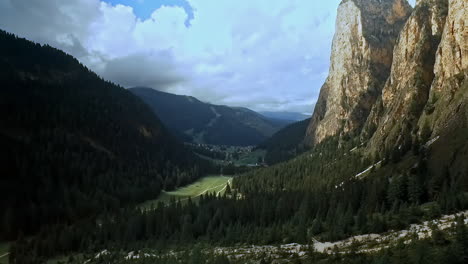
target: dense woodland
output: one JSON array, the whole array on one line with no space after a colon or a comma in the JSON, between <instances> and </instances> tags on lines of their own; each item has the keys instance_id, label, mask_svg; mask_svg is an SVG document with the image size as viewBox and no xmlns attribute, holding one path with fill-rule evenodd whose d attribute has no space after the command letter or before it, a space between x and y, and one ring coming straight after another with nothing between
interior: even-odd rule
<instances>
[{"instance_id":1,"label":"dense woodland","mask_svg":"<svg viewBox=\"0 0 468 264\"><path fill-rule=\"evenodd\" d=\"M33 43L2 31L0 35L0 94L0 140L1 144L0 159L3 163L0 167L0 239L15 239L20 229L25 235L34 234L44 225L63 223L67 224L103 211L116 210L121 207L157 197L162 189L171 189L191 182L210 170L208 162L203 162L172 138L153 113L141 100L124 89L101 79L79 63L76 59L54 48Z\"/></svg>"},{"instance_id":2,"label":"dense woodland","mask_svg":"<svg viewBox=\"0 0 468 264\"><path fill-rule=\"evenodd\" d=\"M283 253L283 258L289 260L286 262L273 262L277 263L310 264L316 263L323 264L345 263L356 264L364 263L369 264L448 264L464 264L468 259L468 228L463 222L463 218L458 218L455 224L447 231L441 231L433 227L434 234L432 238L419 240L415 238L406 243L402 240L395 241L390 247L373 254L367 254L359 253L353 245L344 253L338 253L337 249L331 255L315 252L311 245L305 245L306 255L301 257L296 254ZM120 263L124 264L131 263L143 264L150 263L172 264L172 263L195 264L237 264L252 263L267 264L272 263L273 258L264 253L250 258L237 260L221 254L216 254L210 249L198 244L190 249L182 251L174 251L178 253L167 255L162 254L157 257L151 256L135 259L126 259L128 252L110 251L96 259L94 254L86 254L80 258L74 257L70 257L62 262L65 263L81 263L85 260L90 260L90 263Z\"/></svg>"},{"instance_id":3,"label":"dense woodland","mask_svg":"<svg viewBox=\"0 0 468 264\"><path fill-rule=\"evenodd\" d=\"M286 161L293 158L306 151L308 149L303 143L305 133L310 122L310 118L305 120L291 124L277 132L271 137L257 146L259 147L257 148L264 149L267 151L264 159L267 164L271 165Z\"/></svg>"},{"instance_id":4,"label":"dense woodland","mask_svg":"<svg viewBox=\"0 0 468 264\"><path fill-rule=\"evenodd\" d=\"M139 210L124 210L116 214L111 212L100 216L98 221L82 222L79 229L72 226L56 226L42 232L35 238L16 245L17 255L30 255L32 260L72 252L95 252L105 249L110 249L129 251L144 247L163 249L187 246L196 243L227 246L239 244L274 244L295 242L305 244L310 243L313 237L327 241L335 241L354 235L404 229L411 224L468 208L466 177L451 175L449 171L441 177L432 177L427 165L427 149L422 145L407 153L403 160L417 161L419 165L407 173L395 174L401 164L397 156L384 158L383 165L362 179L350 179L341 175L354 175L365 167L359 154L352 154L344 148L342 156L330 154L337 147L338 141L330 140L314 150L291 162L254 172L257 176L252 177L247 174L234 179L234 188L230 187L225 197L210 195L203 196L198 204L191 202L183 204L174 200L168 207L161 204L153 210L143 212ZM331 184L338 182L343 178L349 179L340 184ZM387 177L386 172L396 176ZM268 178L261 173L270 174ZM327 164L320 169L321 164Z\"/></svg>"}]
</instances>

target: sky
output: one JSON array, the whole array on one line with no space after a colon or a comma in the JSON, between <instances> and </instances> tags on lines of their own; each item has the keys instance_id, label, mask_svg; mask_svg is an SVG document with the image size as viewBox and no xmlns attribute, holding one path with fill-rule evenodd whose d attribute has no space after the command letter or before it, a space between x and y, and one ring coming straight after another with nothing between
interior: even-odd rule
<instances>
[{"instance_id":1,"label":"sky","mask_svg":"<svg viewBox=\"0 0 468 264\"><path fill-rule=\"evenodd\" d=\"M305 0L114 0L0 0L0 28L31 40L59 48L70 54L104 78L127 88L142 86L173 93L194 96L203 101L218 104L247 107L257 111L286 111L311 113L321 87L328 73L331 44L334 32L336 13L340 0L313 1Z\"/></svg>"}]
</instances>

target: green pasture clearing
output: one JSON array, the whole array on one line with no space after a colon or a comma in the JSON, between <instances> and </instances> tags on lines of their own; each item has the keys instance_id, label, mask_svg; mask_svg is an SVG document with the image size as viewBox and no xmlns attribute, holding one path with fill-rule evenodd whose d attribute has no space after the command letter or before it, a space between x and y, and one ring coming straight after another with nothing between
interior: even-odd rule
<instances>
[{"instance_id":1,"label":"green pasture clearing","mask_svg":"<svg viewBox=\"0 0 468 264\"><path fill-rule=\"evenodd\" d=\"M142 204L141 208L145 209L149 209L152 207L156 207L159 202L164 202L162 203L168 204L173 197L176 200L180 200L183 202L188 200L188 198L192 198L195 202L201 194L214 193L218 195L223 195L226 188L227 183L231 181L232 177L226 176L218 175L216 176L209 176L202 178L195 182L189 185L180 188L174 191L168 192L162 192L158 199L148 201Z\"/></svg>"}]
</instances>

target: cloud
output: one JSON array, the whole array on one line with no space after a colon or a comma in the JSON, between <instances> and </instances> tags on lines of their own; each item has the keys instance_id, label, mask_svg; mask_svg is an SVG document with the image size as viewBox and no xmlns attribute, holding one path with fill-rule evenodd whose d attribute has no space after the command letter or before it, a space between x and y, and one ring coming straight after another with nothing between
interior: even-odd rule
<instances>
[{"instance_id":1,"label":"cloud","mask_svg":"<svg viewBox=\"0 0 468 264\"><path fill-rule=\"evenodd\" d=\"M138 53L105 61L105 66L101 72L102 75L111 80L127 87L137 86L156 87L160 87L162 88L174 86L185 81L184 67L180 64L176 64L174 60L173 55L170 51L163 51L156 53Z\"/></svg>"},{"instance_id":2,"label":"cloud","mask_svg":"<svg viewBox=\"0 0 468 264\"><path fill-rule=\"evenodd\" d=\"M173 5L157 7L146 20L139 18L131 6L115 5L97 0L43 0L39 1L23 0L0 0L0 24L1 28L32 40L58 47L73 55L103 77L127 87L136 86L147 86L166 91L195 96L202 100L214 103L248 107L257 110L310 112L328 72L330 51L337 8L340 0L322 1L294 0L287 1L273 0L238 1L230 0L207 1L203 0L187 0L194 13L189 26L186 21L193 15L187 13L187 8Z\"/></svg>"},{"instance_id":3,"label":"cloud","mask_svg":"<svg viewBox=\"0 0 468 264\"><path fill-rule=\"evenodd\" d=\"M37 41L43 42L60 43L60 39L72 33L80 39L91 33L88 29L90 21L94 20L99 14L99 2L94 0L67 1L55 0L36 1L24 0L0 0L1 13L0 25L2 28Z\"/></svg>"}]
</instances>

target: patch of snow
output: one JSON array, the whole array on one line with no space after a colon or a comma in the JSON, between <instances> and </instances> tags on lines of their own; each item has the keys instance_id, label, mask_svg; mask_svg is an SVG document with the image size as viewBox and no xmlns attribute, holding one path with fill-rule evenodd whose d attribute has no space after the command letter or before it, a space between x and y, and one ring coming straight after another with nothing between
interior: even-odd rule
<instances>
[{"instance_id":1,"label":"patch of snow","mask_svg":"<svg viewBox=\"0 0 468 264\"><path fill-rule=\"evenodd\" d=\"M355 175L355 178L359 178L364 174L371 170L372 168L381 164L383 162L381 161L378 162L372 165L363 171Z\"/></svg>"},{"instance_id":2,"label":"patch of snow","mask_svg":"<svg viewBox=\"0 0 468 264\"><path fill-rule=\"evenodd\" d=\"M104 250L100 252L95 256L95 259L97 259L101 257L102 256L108 255L111 253L107 250Z\"/></svg>"},{"instance_id":3,"label":"patch of snow","mask_svg":"<svg viewBox=\"0 0 468 264\"><path fill-rule=\"evenodd\" d=\"M426 148L430 147L430 146L438 140L439 140L440 136L436 136L436 137L428 141L425 145Z\"/></svg>"}]
</instances>

